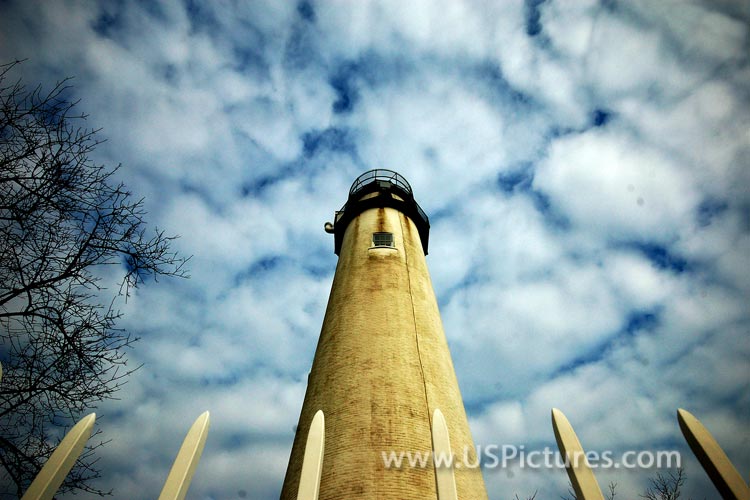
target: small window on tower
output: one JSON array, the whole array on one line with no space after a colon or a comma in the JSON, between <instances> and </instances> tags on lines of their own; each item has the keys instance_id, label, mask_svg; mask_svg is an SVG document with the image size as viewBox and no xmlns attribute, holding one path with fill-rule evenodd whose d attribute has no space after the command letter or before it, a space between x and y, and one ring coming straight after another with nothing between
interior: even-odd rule
<instances>
[{"instance_id":1,"label":"small window on tower","mask_svg":"<svg viewBox=\"0 0 750 500\"><path fill-rule=\"evenodd\" d=\"M372 237L374 247L394 247L393 233L383 232L377 232L373 234L373 239Z\"/></svg>"}]
</instances>

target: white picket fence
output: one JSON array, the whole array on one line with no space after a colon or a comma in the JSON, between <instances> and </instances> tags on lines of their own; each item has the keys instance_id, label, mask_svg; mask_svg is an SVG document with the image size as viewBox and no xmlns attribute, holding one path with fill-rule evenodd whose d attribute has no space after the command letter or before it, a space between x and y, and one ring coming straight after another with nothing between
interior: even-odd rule
<instances>
[{"instance_id":1,"label":"white picket fence","mask_svg":"<svg viewBox=\"0 0 750 500\"><path fill-rule=\"evenodd\" d=\"M684 409L677 409L677 417L680 428L689 446L723 498L727 500L750 500L750 489L714 438L698 419ZM69 431L40 471L21 500L51 500L83 449L91 433L96 418L93 413L84 417ZM585 452L573 428L563 412L552 408L552 424L559 451L566 460L568 475L578 500L604 500L604 496L592 470L587 461L575 457L585 457ZM188 432L174 462L158 500L184 500L204 447L209 427L209 412L204 412L195 421ZM297 495L297 500L318 500L320 482L323 466L325 435L325 421L323 412L319 410L314 416L308 433ZM433 412L432 425L433 455L438 456L447 456L451 453L450 438L446 422L441 411L437 409ZM435 471L437 500L458 500L454 471L452 467L437 467ZM3 368L0 364L0 380Z\"/></svg>"},{"instance_id":2,"label":"white picket fence","mask_svg":"<svg viewBox=\"0 0 750 500\"><path fill-rule=\"evenodd\" d=\"M742 477L713 437L697 418L684 409L677 409L677 417L680 428L691 449L724 500L750 500L750 490ZM604 500L603 495L594 475L586 460L575 460L574 457L585 457L585 452L566 416L559 409L552 409L552 423L558 447L562 455L569 458L567 472L577 498L581 500Z\"/></svg>"}]
</instances>

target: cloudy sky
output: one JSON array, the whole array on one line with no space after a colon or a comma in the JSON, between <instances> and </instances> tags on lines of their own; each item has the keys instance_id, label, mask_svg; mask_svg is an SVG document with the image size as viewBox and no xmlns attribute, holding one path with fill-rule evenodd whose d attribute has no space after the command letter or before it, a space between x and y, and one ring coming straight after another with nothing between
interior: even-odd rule
<instances>
[{"instance_id":1,"label":"cloudy sky","mask_svg":"<svg viewBox=\"0 0 750 500\"><path fill-rule=\"evenodd\" d=\"M102 454L103 487L114 487L118 498L156 498L183 436L193 419L208 408L212 416L211 433L188 498L278 498L336 263L332 236L322 231L358 174L373 168L395 169L407 178L432 224L428 262L476 443L514 444L536 449L554 445L549 408L564 410L586 448L596 450L682 450L693 497L717 496L682 440L675 416L678 406L690 410L706 424L744 475L750 471L750 54L750 4L746 1L377 1L117 2L3 0L0 4L0 62L28 59L15 73L33 85L75 76L72 95L107 140L95 153L95 161L123 166L119 174L133 192L145 197L151 223L181 236L175 247L191 258L191 279L149 283L120 305L125 315L121 325L142 337L129 359L144 364L115 401L98 408L100 427L112 442ZM492 500L539 492L539 498L557 498L567 489L564 471L485 470L485 478ZM636 497L656 470L599 472L601 484L615 478L624 497Z\"/></svg>"}]
</instances>

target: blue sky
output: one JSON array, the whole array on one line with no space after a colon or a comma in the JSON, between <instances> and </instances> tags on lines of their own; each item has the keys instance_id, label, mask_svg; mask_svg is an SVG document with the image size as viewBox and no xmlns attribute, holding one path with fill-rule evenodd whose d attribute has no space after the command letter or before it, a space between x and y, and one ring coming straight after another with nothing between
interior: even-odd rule
<instances>
[{"instance_id":1,"label":"blue sky","mask_svg":"<svg viewBox=\"0 0 750 500\"><path fill-rule=\"evenodd\" d=\"M118 173L135 194L145 197L150 223L180 236L175 248L191 256L191 279L149 283L120 305L125 316L120 325L142 337L129 358L143 365L116 400L97 409L103 436L113 440L102 453L103 487L114 487L119 498L156 497L187 427L203 410L211 410L213 426L188 498L278 498L335 266L332 237L322 230L360 172L385 167L404 174L431 220L429 267L476 443L553 446L550 407L566 412L587 449L680 449L686 462L689 493L698 498L716 496L682 440L674 412L678 406L690 410L708 426L745 477L750 469L750 274L750 3L735 1L496 1L166 2L0 1L0 60L28 59L17 71L30 84L76 76L71 95L108 140L95 152L95 161L122 168ZM484 475L492 500L539 492L539 498L556 498L567 489L564 471L488 470ZM623 496L636 497L655 470L599 472L600 483L615 479Z\"/></svg>"}]
</instances>

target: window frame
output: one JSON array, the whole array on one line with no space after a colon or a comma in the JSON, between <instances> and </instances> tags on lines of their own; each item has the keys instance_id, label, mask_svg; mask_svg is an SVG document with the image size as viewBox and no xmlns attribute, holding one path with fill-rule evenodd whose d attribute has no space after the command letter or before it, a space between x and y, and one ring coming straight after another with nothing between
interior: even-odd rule
<instances>
[{"instance_id":1,"label":"window frame","mask_svg":"<svg viewBox=\"0 0 750 500\"><path fill-rule=\"evenodd\" d=\"M395 248L395 240L393 232L372 232L372 248ZM386 244L383 243L383 236L389 242Z\"/></svg>"}]
</instances>

